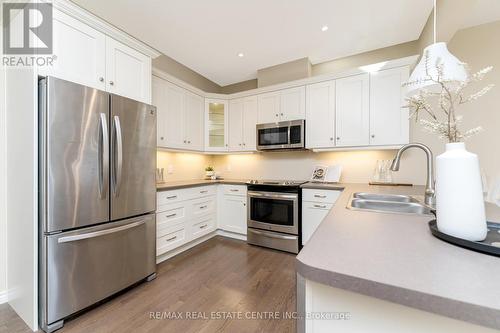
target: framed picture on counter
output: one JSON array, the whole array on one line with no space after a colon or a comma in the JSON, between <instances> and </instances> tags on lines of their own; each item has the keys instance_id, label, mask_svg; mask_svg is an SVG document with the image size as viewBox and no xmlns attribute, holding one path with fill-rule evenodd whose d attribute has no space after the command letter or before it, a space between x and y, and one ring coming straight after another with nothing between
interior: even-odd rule
<instances>
[{"instance_id":1,"label":"framed picture on counter","mask_svg":"<svg viewBox=\"0 0 500 333\"><path fill-rule=\"evenodd\" d=\"M311 177L311 181L318 181L320 182L325 180L326 173L327 171L327 167L325 166L315 166L314 170Z\"/></svg>"}]
</instances>

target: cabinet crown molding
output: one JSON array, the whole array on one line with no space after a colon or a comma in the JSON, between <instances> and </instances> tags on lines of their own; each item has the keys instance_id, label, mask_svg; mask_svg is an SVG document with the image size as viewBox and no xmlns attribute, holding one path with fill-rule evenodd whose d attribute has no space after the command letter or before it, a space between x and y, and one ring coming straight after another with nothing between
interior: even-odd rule
<instances>
[{"instance_id":1,"label":"cabinet crown molding","mask_svg":"<svg viewBox=\"0 0 500 333\"><path fill-rule=\"evenodd\" d=\"M77 19L112 38L121 42L154 59L161 55L161 52L160 52L146 44L131 36L122 30L114 26L72 2L67 0L41 0L41 2L52 3L54 8L59 10Z\"/></svg>"}]
</instances>

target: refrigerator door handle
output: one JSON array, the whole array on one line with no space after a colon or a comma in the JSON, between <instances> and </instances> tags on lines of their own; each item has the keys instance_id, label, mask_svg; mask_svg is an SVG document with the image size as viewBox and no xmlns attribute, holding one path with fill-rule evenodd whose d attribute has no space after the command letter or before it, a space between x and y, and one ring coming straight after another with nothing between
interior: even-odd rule
<instances>
[{"instance_id":1,"label":"refrigerator door handle","mask_svg":"<svg viewBox=\"0 0 500 333\"><path fill-rule=\"evenodd\" d=\"M107 123L107 117L105 113L100 113L99 139L98 155L99 171L99 195L100 199L106 199L107 189L109 181L109 139Z\"/></svg>"},{"instance_id":2,"label":"refrigerator door handle","mask_svg":"<svg viewBox=\"0 0 500 333\"><path fill-rule=\"evenodd\" d=\"M91 232L80 234L62 237L58 239L58 243L65 243L82 240L106 235L122 231L136 227L145 224L145 219L140 221L134 222L129 224L109 229Z\"/></svg>"},{"instance_id":3,"label":"refrigerator door handle","mask_svg":"<svg viewBox=\"0 0 500 333\"><path fill-rule=\"evenodd\" d=\"M118 116L113 116L114 128L114 143L113 141L115 153L113 155L114 161L113 184L113 194L115 197L119 196L122 178L123 149L122 136L120 120Z\"/></svg>"}]
</instances>

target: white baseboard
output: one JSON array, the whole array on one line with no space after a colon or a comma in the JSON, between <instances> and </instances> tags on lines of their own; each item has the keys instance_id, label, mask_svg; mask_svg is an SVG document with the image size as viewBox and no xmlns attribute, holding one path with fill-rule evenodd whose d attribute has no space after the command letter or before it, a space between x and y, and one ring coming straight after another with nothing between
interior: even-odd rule
<instances>
[{"instance_id":1,"label":"white baseboard","mask_svg":"<svg viewBox=\"0 0 500 333\"><path fill-rule=\"evenodd\" d=\"M6 290L2 290L4 291L0 291L0 304L2 304L8 302L8 291Z\"/></svg>"},{"instance_id":2,"label":"white baseboard","mask_svg":"<svg viewBox=\"0 0 500 333\"><path fill-rule=\"evenodd\" d=\"M158 264L183 252L188 250L193 247L202 243L218 235L220 236L246 241L247 239L246 235L243 235L226 231L219 229L211 233L192 241L177 248L161 255L156 257L156 263Z\"/></svg>"},{"instance_id":3,"label":"white baseboard","mask_svg":"<svg viewBox=\"0 0 500 333\"><path fill-rule=\"evenodd\" d=\"M241 240L245 241L247 240L247 236L242 234L235 233L219 229L216 231L217 235L219 235L225 237Z\"/></svg>"}]
</instances>

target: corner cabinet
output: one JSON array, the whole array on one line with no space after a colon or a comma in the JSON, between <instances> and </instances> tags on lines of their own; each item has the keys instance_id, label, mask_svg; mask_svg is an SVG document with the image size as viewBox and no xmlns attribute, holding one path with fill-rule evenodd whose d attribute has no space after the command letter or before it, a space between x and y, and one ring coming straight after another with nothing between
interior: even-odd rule
<instances>
[{"instance_id":1,"label":"corner cabinet","mask_svg":"<svg viewBox=\"0 0 500 333\"><path fill-rule=\"evenodd\" d=\"M205 151L228 151L228 102L225 100L205 99Z\"/></svg>"},{"instance_id":2,"label":"corner cabinet","mask_svg":"<svg viewBox=\"0 0 500 333\"><path fill-rule=\"evenodd\" d=\"M258 100L256 96L251 97L236 99L229 101L228 126L228 151L256 151L256 128L258 113Z\"/></svg>"},{"instance_id":3,"label":"corner cabinet","mask_svg":"<svg viewBox=\"0 0 500 333\"><path fill-rule=\"evenodd\" d=\"M151 103L151 58L148 56L110 37L77 19L55 9L53 15L53 41L54 47L53 51L55 58L52 66L38 68L40 75L49 75L73 82L113 93L147 103Z\"/></svg>"},{"instance_id":4,"label":"corner cabinet","mask_svg":"<svg viewBox=\"0 0 500 333\"><path fill-rule=\"evenodd\" d=\"M304 119L306 107L305 100L306 102L305 86L301 86L299 87L291 88L258 95L258 124Z\"/></svg>"},{"instance_id":5,"label":"corner cabinet","mask_svg":"<svg viewBox=\"0 0 500 333\"><path fill-rule=\"evenodd\" d=\"M157 146L161 148L199 151L203 151L204 147L204 99L200 96L156 76L153 76L153 92L152 97L153 103L157 108Z\"/></svg>"},{"instance_id":6,"label":"corner cabinet","mask_svg":"<svg viewBox=\"0 0 500 333\"><path fill-rule=\"evenodd\" d=\"M218 214L219 228L225 231L242 235L247 235L247 187L243 185L219 185L218 202Z\"/></svg>"}]
</instances>

